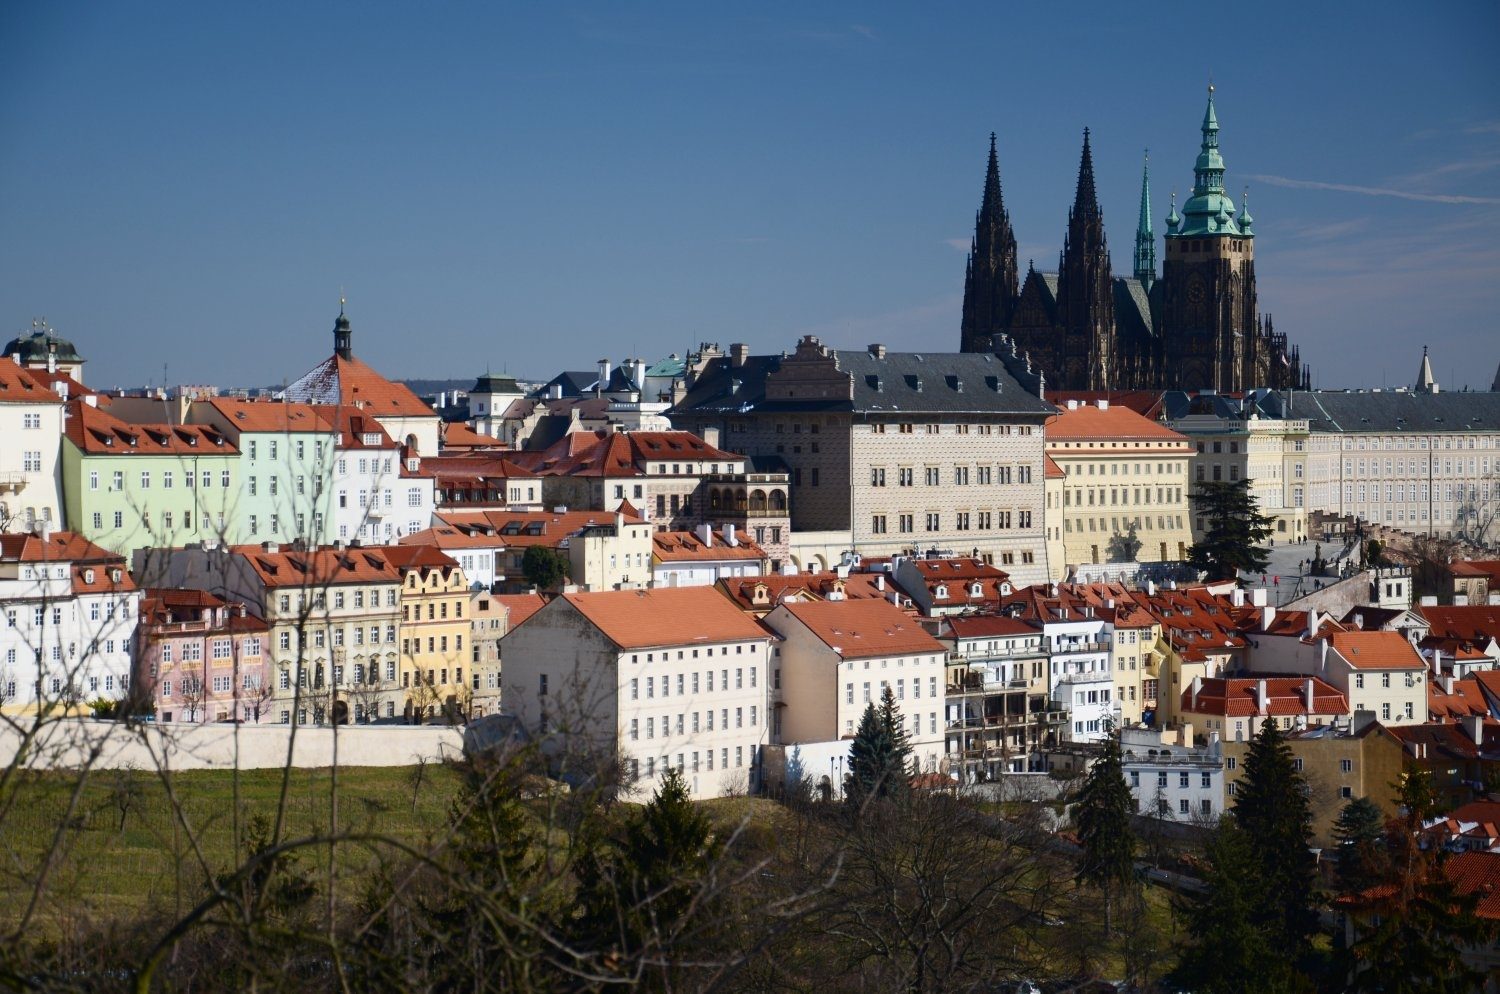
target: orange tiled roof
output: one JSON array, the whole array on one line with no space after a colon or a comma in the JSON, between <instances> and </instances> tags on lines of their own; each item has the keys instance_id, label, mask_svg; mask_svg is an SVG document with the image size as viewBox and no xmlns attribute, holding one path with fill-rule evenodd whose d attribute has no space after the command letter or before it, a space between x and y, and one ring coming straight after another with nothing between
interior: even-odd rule
<instances>
[{"instance_id":1,"label":"orange tiled roof","mask_svg":"<svg viewBox=\"0 0 1500 994\"><path fill-rule=\"evenodd\" d=\"M748 578L723 578L718 581L717 588L744 611L768 611L787 597L822 600L840 589L846 599L887 599L895 588L887 582L884 590L877 586L877 573L852 573L846 578L841 578L834 571L788 575L770 575ZM755 591L764 587L765 597L763 601L756 601Z\"/></svg>"},{"instance_id":2,"label":"orange tiled roof","mask_svg":"<svg viewBox=\"0 0 1500 994\"><path fill-rule=\"evenodd\" d=\"M769 638L768 633L754 620L739 610L711 586L562 594L562 598L575 608L608 638L621 649L642 649L669 646L692 646L709 642L742 641Z\"/></svg>"},{"instance_id":3,"label":"orange tiled roof","mask_svg":"<svg viewBox=\"0 0 1500 994\"><path fill-rule=\"evenodd\" d=\"M1384 670L1388 669L1415 670L1425 669L1425 664L1415 649L1405 637L1398 632L1388 631L1356 632L1333 632L1327 636L1333 648L1354 668Z\"/></svg>"},{"instance_id":4,"label":"orange tiled roof","mask_svg":"<svg viewBox=\"0 0 1500 994\"><path fill-rule=\"evenodd\" d=\"M508 448L502 440L478 432L461 422L446 422L441 426L441 448L446 449L504 449Z\"/></svg>"},{"instance_id":5,"label":"orange tiled roof","mask_svg":"<svg viewBox=\"0 0 1500 994\"><path fill-rule=\"evenodd\" d=\"M1479 681L1471 677L1454 681L1451 693L1447 690L1443 681L1435 678L1428 681L1427 688L1429 719L1434 722L1456 721L1463 717L1475 715L1489 717L1489 706Z\"/></svg>"},{"instance_id":6,"label":"orange tiled roof","mask_svg":"<svg viewBox=\"0 0 1500 994\"><path fill-rule=\"evenodd\" d=\"M68 405L64 434L80 451L91 454L122 455L236 455L238 450L225 435L213 427L201 425L140 424L128 423L81 400L72 400Z\"/></svg>"},{"instance_id":7,"label":"orange tiled roof","mask_svg":"<svg viewBox=\"0 0 1500 994\"><path fill-rule=\"evenodd\" d=\"M537 545L556 547L564 540L593 525L614 525L615 513L606 511L528 512L501 510L476 510L454 511L443 510L436 513L439 520L457 530L482 534L491 532L504 540L500 545L518 547ZM641 520L625 517L628 523L638 524Z\"/></svg>"},{"instance_id":8,"label":"orange tiled roof","mask_svg":"<svg viewBox=\"0 0 1500 994\"><path fill-rule=\"evenodd\" d=\"M1475 911L1477 916L1486 919L1500 919L1500 853L1483 851L1470 851L1449 855L1441 864L1442 871L1460 894L1479 894L1479 900ZM1334 900L1336 905L1353 908L1377 908L1386 905L1395 895L1394 885L1386 884L1368 890L1358 895L1343 896Z\"/></svg>"},{"instance_id":9,"label":"orange tiled roof","mask_svg":"<svg viewBox=\"0 0 1500 994\"><path fill-rule=\"evenodd\" d=\"M1103 410L1092 404L1070 410L1065 408L1046 421L1045 436L1047 443L1070 441L1146 441L1175 443L1185 450L1191 446L1187 437L1141 415L1126 407L1111 405Z\"/></svg>"},{"instance_id":10,"label":"orange tiled roof","mask_svg":"<svg viewBox=\"0 0 1500 994\"><path fill-rule=\"evenodd\" d=\"M1068 474L1048 455L1044 454L1044 478L1065 478Z\"/></svg>"},{"instance_id":11,"label":"orange tiled roof","mask_svg":"<svg viewBox=\"0 0 1500 994\"><path fill-rule=\"evenodd\" d=\"M514 628L545 606L549 598L539 593L523 593L525 594L491 595L490 599L505 607L508 612L508 628Z\"/></svg>"},{"instance_id":12,"label":"orange tiled roof","mask_svg":"<svg viewBox=\"0 0 1500 994\"><path fill-rule=\"evenodd\" d=\"M415 569L424 571L435 569L445 571L459 568L459 562L445 554L433 544L409 543L381 547L381 553L387 560L403 572Z\"/></svg>"},{"instance_id":13,"label":"orange tiled roof","mask_svg":"<svg viewBox=\"0 0 1500 994\"><path fill-rule=\"evenodd\" d=\"M62 398L44 381L39 381L21 367L6 359L0 361L0 403L19 403L62 404Z\"/></svg>"},{"instance_id":14,"label":"orange tiled roof","mask_svg":"<svg viewBox=\"0 0 1500 994\"><path fill-rule=\"evenodd\" d=\"M243 556L265 586L270 588L362 583L400 583L400 572L385 554L386 547L377 546L337 549L326 547L305 551L291 549L269 552L257 545L231 546L229 551Z\"/></svg>"},{"instance_id":15,"label":"orange tiled roof","mask_svg":"<svg viewBox=\"0 0 1500 994\"><path fill-rule=\"evenodd\" d=\"M818 638L846 659L945 652L945 647L900 609L885 600L868 600L783 602L779 607L784 609Z\"/></svg>"},{"instance_id":16,"label":"orange tiled roof","mask_svg":"<svg viewBox=\"0 0 1500 994\"><path fill-rule=\"evenodd\" d=\"M945 622L954 637L963 639L972 638L1031 636L1042 634L1037 626L1022 620L1001 615L955 616Z\"/></svg>"},{"instance_id":17,"label":"orange tiled roof","mask_svg":"<svg viewBox=\"0 0 1500 994\"><path fill-rule=\"evenodd\" d=\"M1428 606L1415 609L1430 625L1430 637L1437 638L1460 639L1484 642L1491 638L1500 638L1500 606L1490 605L1471 605L1446 607Z\"/></svg>"},{"instance_id":18,"label":"orange tiled roof","mask_svg":"<svg viewBox=\"0 0 1500 994\"><path fill-rule=\"evenodd\" d=\"M657 531L652 534L653 556L663 562L707 562L737 560L765 560L767 556L763 549L754 542L746 531L737 529L735 533L739 545L731 546L724 541L721 533L712 534L712 545L705 545L696 531Z\"/></svg>"},{"instance_id":19,"label":"orange tiled roof","mask_svg":"<svg viewBox=\"0 0 1500 994\"><path fill-rule=\"evenodd\" d=\"M425 404L406 386L388 379L358 358L344 358L334 353L289 387L285 393L293 400L355 408L377 416L436 417L435 412Z\"/></svg>"},{"instance_id":20,"label":"orange tiled roof","mask_svg":"<svg viewBox=\"0 0 1500 994\"><path fill-rule=\"evenodd\" d=\"M1183 712L1228 717L1246 717L1259 715L1258 696L1259 681L1265 679L1268 701L1266 714L1276 716L1288 716L1311 713L1316 716L1341 716L1350 713L1346 697L1334 687L1317 677L1293 676L1269 676L1241 678L1213 678L1204 680L1200 687L1195 708L1191 686L1182 692L1181 703ZM1311 709L1306 699L1306 685L1310 679L1314 688Z\"/></svg>"},{"instance_id":21,"label":"orange tiled roof","mask_svg":"<svg viewBox=\"0 0 1500 994\"><path fill-rule=\"evenodd\" d=\"M253 400L240 398L218 397L204 401L220 413L228 423L242 431L257 432L324 432L333 430L331 422L318 408L312 405L275 400Z\"/></svg>"}]
</instances>

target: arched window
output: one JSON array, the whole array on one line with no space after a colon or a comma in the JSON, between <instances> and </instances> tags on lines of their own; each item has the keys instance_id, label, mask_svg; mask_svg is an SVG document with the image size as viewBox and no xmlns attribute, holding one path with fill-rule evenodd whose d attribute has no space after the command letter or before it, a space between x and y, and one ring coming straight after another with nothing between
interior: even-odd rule
<instances>
[{"instance_id":1,"label":"arched window","mask_svg":"<svg viewBox=\"0 0 1500 994\"><path fill-rule=\"evenodd\" d=\"M764 491L758 489L751 492L749 496L749 511L756 513L763 513L766 509L766 495Z\"/></svg>"},{"instance_id":2,"label":"arched window","mask_svg":"<svg viewBox=\"0 0 1500 994\"><path fill-rule=\"evenodd\" d=\"M787 507L786 496L784 492L778 490L774 490L770 493L769 500L769 506L772 511L777 512L785 512Z\"/></svg>"}]
</instances>

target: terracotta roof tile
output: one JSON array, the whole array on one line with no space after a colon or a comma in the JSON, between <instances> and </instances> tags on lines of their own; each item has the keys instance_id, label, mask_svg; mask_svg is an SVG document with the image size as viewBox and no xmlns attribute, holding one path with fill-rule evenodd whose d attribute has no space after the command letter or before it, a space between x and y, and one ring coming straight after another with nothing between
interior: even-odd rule
<instances>
[{"instance_id":1,"label":"terracotta roof tile","mask_svg":"<svg viewBox=\"0 0 1500 994\"><path fill-rule=\"evenodd\" d=\"M868 600L783 602L780 606L818 638L846 659L945 652L946 648L903 611L885 600Z\"/></svg>"},{"instance_id":2,"label":"terracotta roof tile","mask_svg":"<svg viewBox=\"0 0 1500 994\"><path fill-rule=\"evenodd\" d=\"M668 646L691 646L710 642L743 641L770 638L768 634L756 621L739 610L712 586L576 593L564 594L560 597L575 608L617 646L624 649L643 649Z\"/></svg>"},{"instance_id":3,"label":"terracotta roof tile","mask_svg":"<svg viewBox=\"0 0 1500 994\"><path fill-rule=\"evenodd\" d=\"M1143 416L1128 408L1112 405L1102 410L1091 404L1079 406L1072 410L1064 409L1046 422L1045 437L1048 445L1057 442L1115 440L1166 442L1174 443L1185 450L1191 447L1187 437ZM1069 454L1078 450L1064 450Z\"/></svg>"},{"instance_id":4,"label":"terracotta roof tile","mask_svg":"<svg viewBox=\"0 0 1500 994\"><path fill-rule=\"evenodd\" d=\"M0 403L8 404L16 403L59 404L63 402L61 396L52 390L45 381L39 381L26 370L6 359L0 361Z\"/></svg>"},{"instance_id":5,"label":"terracotta roof tile","mask_svg":"<svg viewBox=\"0 0 1500 994\"><path fill-rule=\"evenodd\" d=\"M1266 713L1275 716L1290 716L1309 713L1306 691L1307 681L1312 680L1313 696L1311 712L1314 716L1342 716L1351 713L1346 697L1334 687L1317 677L1295 676L1269 676L1240 678L1213 678L1202 681L1194 707L1192 687L1182 691L1181 704L1183 712L1231 717L1259 716L1258 691L1260 680L1265 680L1268 700Z\"/></svg>"},{"instance_id":6,"label":"terracotta roof tile","mask_svg":"<svg viewBox=\"0 0 1500 994\"><path fill-rule=\"evenodd\" d=\"M138 424L128 423L81 400L69 401L64 434L80 451L91 454L123 455L238 455L238 449L228 438L215 428L203 425Z\"/></svg>"},{"instance_id":7,"label":"terracotta roof tile","mask_svg":"<svg viewBox=\"0 0 1500 994\"><path fill-rule=\"evenodd\" d=\"M737 546L731 546L724 541L721 533L712 534L712 545L706 545L695 531L657 531L652 534L653 556L663 562L708 562L738 560L764 560L768 558L763 549L754 542L746 531L736 529Z\"/></svg>"},{"instance_id":8,"label":"terracotta roof tile","mask_svg":"<svg viewBox=\"0 0 1500 994\"><path fill-rule=\"evenodd\" d=\"M1355 669L1385 669L1419 670L1425 669L1425 663L1410 642L1399 632L1387 631L1359 632L1333 632L1327 636L1334 650Z\"/></svg>"}]
</instances>

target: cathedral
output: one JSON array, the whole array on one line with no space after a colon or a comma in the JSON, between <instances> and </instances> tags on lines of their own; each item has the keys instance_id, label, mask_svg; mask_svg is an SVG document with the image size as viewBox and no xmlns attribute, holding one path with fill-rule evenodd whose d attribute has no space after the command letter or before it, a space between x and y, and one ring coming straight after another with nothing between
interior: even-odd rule
<instances>
[{"instance_id":1,"label":"cathedral","mask_svg":"<svg viewBox=\"0 0 1500 994\"><path fill-rule=\"evenodd\" d=\"M1237 391L1258 387L1309 389L1310 373L1299 354L1259 311L1255 280L1252 220L1247 201L1239 210L1224 189L1225 166L1219 150L1219 127L1210 86L1192 194L1178 214L1175 199L1166 218L1165 259L1160 278L1156 272L1156 244L1152 226L1148 162L1144 171L1131 277L1114 276L1096 191L1089 134L1085 129L1076 191L1057 272L1019 271L1015 238L1002 197L996 145L992 134L985 186L967 266L961 328L961 351L988 352L1016 347L1044 377L1048 388L1071 390L1161 389Z\"/></svg>"}]
</instances>

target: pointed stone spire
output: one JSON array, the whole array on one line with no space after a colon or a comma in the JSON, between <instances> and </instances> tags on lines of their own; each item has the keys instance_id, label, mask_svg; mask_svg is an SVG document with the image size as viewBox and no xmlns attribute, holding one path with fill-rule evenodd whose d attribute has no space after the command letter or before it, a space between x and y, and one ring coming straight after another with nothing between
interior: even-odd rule
<instances>
[{"instance_id":1,"label":"pointed stone spire","mask_svg":"<svg viewBox=\"0 0 1500 994\"><path fill-rule=\"evenodd\" d=\"M1439 392L1439 386L1435 380L1428 355L1428 347L1424 345L1421 364L1414 392L1435 394Z\"/></svg>"},{"instance_id":2,"label":"pointed stone spire","mask_svg":"<svg viewBox=\"0 0 1500 994\"><path fill-rule=\"evenodd\" d=\"M1004 205L999 173L996 136L992 131L981 206L976 217L976 226L966 271L961 330L961 351L988 351L992 346L993 336L1007 329L1019 292L1015 240L1008 213Z\"/></svg>"},{"instance_id":3,"label":"pointed stone spire","mask_svg":"<svg viewBox=\"0 0 1500 994\"><path fill-rule=\"evenodd\" d=\"M1134 260L1134 275L1148 292L1155 279L1155 251L1151 217L1149 174L1149 150L1146 150L1143 168L1143 175Z\"/></svg>"},{"instance_id":4,"label":"pointed stone spire","mask_svg":"<svg viewBox=\"0 0 1500 994\"><path fill-rule=\"evenodd\" d=\"M1090 129L1084 128L1084 140L1079 170L1077 187L1075 195L1074 210L1097 213L1098 209L1090 142Z\"/></svg>"}]
</instances>

